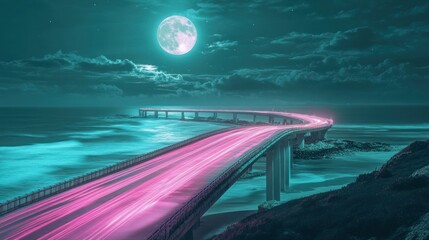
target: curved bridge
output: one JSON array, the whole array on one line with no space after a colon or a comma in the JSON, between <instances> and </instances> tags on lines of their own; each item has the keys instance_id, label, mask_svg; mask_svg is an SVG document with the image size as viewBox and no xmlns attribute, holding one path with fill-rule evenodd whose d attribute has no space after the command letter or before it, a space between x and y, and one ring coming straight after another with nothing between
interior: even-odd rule
<instances>
[{"instance_id":1,"label":"curved bridge","mask_svg":"<svg viewBox=\"0 0 429 240\"><path fill-rule=\"evenodd\" d=\"M230 122L243 124L241 126L212 132L137 158L121 165L108 167L112 170L88 174L78 183L74 185L66 182L52 189L64 190L54 195L41 194L43 190L24 197L24 205L20 199L0 205L0 210L9 213L0 218L0 239L178 239L186 236L204 213L227 189L261 157L265 157L267 164L267 200L280 200L280 191L288 189L292 162L291 147L303 147L305 137L309 141L317 141L323 139L326 132L333 124L332 120L308 115L268 111L201 110L155 109L142 108L139 112L141 117L161 117L162 112L166 118L176 117L183 120L189 119ZM221 114L230 118L220 118ZM191 113L193 117L185 116Z\"/></svg>"}]
</instances>

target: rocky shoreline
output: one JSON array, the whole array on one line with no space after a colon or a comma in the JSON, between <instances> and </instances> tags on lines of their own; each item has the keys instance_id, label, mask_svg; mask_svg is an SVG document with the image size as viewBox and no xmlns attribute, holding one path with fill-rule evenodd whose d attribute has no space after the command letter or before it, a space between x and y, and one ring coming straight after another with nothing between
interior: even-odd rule
<instances>
[{"instance_id":1,"label":"rocky shoreline","mask_svg":"<svg viewBox=\"0 0 429 240\"><path fill-rule=\"evenodd\" d=\"M303 149L296 149L294 152L294 157L302 159L315 159L326 158L332 156L332 155L345 154L352 152L373 152L377 151L379 152L390 151L394 148L389 144L377 142L360 142L348 140L326 140L313 144L306 144Z\"/></svg>"},{"instance_id":2,"label":"rocky shoreline","mask_svg":"<svg viewBox=\"0 0 429 240\"><path fill-rule=\"evenodd\" d=\"M267 210L263 208L257 213L231 226L222 234L213 239L294 239L298 240L317 239L429 239L429 140L425 141L417 141L405 148L394 156L378 170L359 176L356 181L338 190L322 193L291 201ZM391 150L389 145L380 143L370 144L364 144L343 140L339 141L324 142L325 146L310 146L297 155L303 158L315 158L324 154L340 154L347 153L348 149L367 151Z\"/></svg>"},{"instance_id":3,"label":"rocky shoreline","mask_svg":"<svg viewBox=\"0 0 429 240\"><path fill-rule=\"evenodd\" d=\"M328 140L330 139L311 144L306 144L303 149L295 149L293 153L295 158L308 160L315 159L321 159L339 155L344 155L352 153L361 152L388 152L393 150L394 146L386 143L374 142L362 142L347 140ZM265 170L253 170L244 174L240 179L248 179L265 175Z\"/></svg>"}]
</instances>

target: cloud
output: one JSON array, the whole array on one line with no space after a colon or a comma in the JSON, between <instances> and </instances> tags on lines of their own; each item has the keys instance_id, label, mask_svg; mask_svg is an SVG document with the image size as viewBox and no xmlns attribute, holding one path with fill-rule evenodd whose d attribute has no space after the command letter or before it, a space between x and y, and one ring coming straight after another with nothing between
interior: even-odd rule
<instances>
[{"instance_id":1,"label":"cloud","mask_svg":"<svg viewBox=\"0 0 429 240\"><path fill-rule=\"evenodd\" d=\"M238 46L238 41L222 40L224 41L216 41L206 45L206 49L203 52L203 54L210 54L219 51L225 51L229 50L233 47Z\"/></svg>"},{"instance_id":2,"label":"cloud","mask_svg":"<svg viewBox=\"0 0 429 240\"><path fill-rule=\"evenodd\" d=\"M133 71L137 68L135 64L127 59L123 60L110 60L103 56L100 56L94 59L90 59L90 61L80 61L77 65L78 68L84 71L99 72L99 73L120 72L129 72Z\"/></svg>"},{"instance_id":3,"label":"cloud","mask_svg":"<svg viewBox=\"0 0 429 240\"><path fill-rule=\"evenodd\" d=\"M305 42L315 41L319 41L325 39L329 37L329 35L325 33L323 34L316 34L297 32L291 32L286 35L281 37L279 37L271 41L271 44L297 44Z\"/></svg>"},{"instance_id":4,"label":"cloud","mask_svg":"<svg viewBox=\"0 0 429 240\"><path fill-rule=\"evenodd\" d=\"M89 87L97 93L100 93L104 95L106 94L109 95L115 96L119 96L123 94L123 90L114 85L102 84L97 84L99 85L94 85Z\"/></svg>"},{"instance_id":5,"label":"cloud","mask_svg":"<svg viewBox=\"0 0 429 240\"><path fill-rule=\"evenodd\" d=\"M374 103L401 101L409 103L428 103L429 81L429 49L428 4L409 1L397 1L393 4L385 1L303 1L261 0L239 1L215 0L199 1L184 1L128 0L128 3L114 3L123 8L112 8L105 13L110 17L120 13L116 9L123 9L130 13L130 20L141 19L141 10L154 18L146 23L155 26L160 17L171 10L178 14L189 15L204 32L199 46L201 50L179 61L167 59L153 51L147 49L148 44L142 44L142 40L147 39L142 35L129 45L122 44L124 39L120 33L110 42L121 45L113 49L105 49L112 44L104 44L88 49L87 44L76 45L67 38L47 50L63 45L88 55L59 52L39 57L11 60L16 56L30 56L46 49L26 50L16 54L12 48L5 61L0 63L0 90L4 102L30 95L40 95L60 97L70 95L90 98L104 96L109 99L121 99L134 98L140 100L153 97L173 102L185 98L193 100L218 102L219 98L255 97L255 103L265 100L330 102L339 103L366 101ZM100 18L102 23L112 27L112 31L119 33L123 29L115 30L118 16L107 23L105 18ZM116 53L129 58L115 59L108 55L90 56L94 52ZM51 34L61 34L66 32L52 30ZM8 34L6 45L13 40ZM100 22L94 20L91 24L98 26ZM137 14L131 9L138 9ZM71 29L65 28L68 34Z\"/></svg>"},{"instance_id":6,"label":"cloud","mask_svg":"<svg viewBox=\"0 0 429 240\"><path fill-rule=\"evenodd\" d=\"M426 93L429 89L429 78L427 74L429 70L429 66L422 68L413 66L408 63L399 63L391 58L376 63L364 65L330 57L322 58L306 58L310 62L306 66L295 68L247 68L234 70L231 74L220 79L214 83L214 87L223 94L233 94L243 96L247 94L251 96L260 96L262 100L268 98L280 99L284 101L306 101L310 102L349 103L358 102L375 103L409 102L418 99L423 100Z\"/></svg>"},{"instance_id":7,"label":"cloud","mask_svg":"<svg viewBox=\"0 0 429 240\"><path fill-rule=\"evenodd\" d=\"M279 87L273 82L254 79L249 76L243 76L239 74L233 74L233 75L222 78L216 83L216 88L221 91L230 92L254 92L256 93L261 91L262 92L266 91L275 90Z\"/></svg>"},{"instance_id":8,"label":"cloud","mask_svg":"<svg viewBox=\"0 0 429 240\"><path fill-rule=\"evenodd\" d=\"M31 59L19 61L18 64L20 64L24 66L40 68L68 68L72 66L72 63L66 59L58 58L54 56L45 56L45 58L41 59Z\"/></svg>"},{"instance_id":9,"label":"cloud","mask_svg":"<svg viewBox=\"0 0 429 240\"><path fill-rule=\"evenodd\" d=\"M18 60L0 63L0 89L3 99L11 103L21 103L25 100L33 102L40 98L50 98L44 104L61 102L62 98L72 102L89 101L100 98L109 100L100 100L100 104L109 104L114 100L117 104L127 99L155 99L161 102L169 100L174 102L178 99L202 99L206 102L238 98L244 98L261 103L276 99L276 101L339 102L343 103L365 101L371 102L412 101L427 99L426 95L429 90L429 65L418 65L392 58L377 60L372 59L366 63L351 56L341 56L334 51L331 55L326 52L322 52L284 58L281 61L288 62L289 66L240 68L228 72L209 74L173 74L160 70L157 66L135 63L129 60L113 60L104 56L89 58L74 54L56 53L37 58ZM274 60L285 55L273 54L262 54L254 56ZM92 64L90 68L82 67L82 63Z\"/></svg>"},{"instance_id":10,"label":"cloud","mask_svg":"<svg viewBox=\"0 0 429 240\"><path fill-rule=\"evenodd\" d=\"M271 48L276 49L279 53L284 54L284 52L295 55L297 53L301 55L320 51L320 47L330 41L331 41L335 34L330 32L320 33L316 34L312 33L298 32L291 32L283 36L277 37L271 40L270 39Z\"/></svg>"},{"instance_id":11,"label":"cloud","mask_svg":"<svg viewBox=\"0 0 429 240\"><path fill-rule=\"evenodd\" d=\"M333 17L336 19L349 19L355 17L362 12L361 11L360 9L352 9L350 10L341 10Z\"/></svg>"},{"instance_id":12,"label":"cloud","mask_svg":"<svg viewBox=\"0 0 429 240\"><path fill-rule=\"evenodd\" d=\"M101 73L118 72L129 72L137 70L137 67L134 63L127 59L121 60L117 59L115 60L111 60L102 55L94 58L89 58L80 56L74 53L63 53L61 50L53 54L48 54L40 58L35 58L12 61L8 64L23 67L57 70L62 70L66 69L71 70L77 70Z\"/></svg>"},{"instance_id":13,"label":"cloud","mask_svg":"<svg viewBox=\"0 0 429 240\"><path fill-rule=\"evenodd\" d=\"M278 53L269 53L267 54L253 54L251 55L257 58L266 59L272 59L283 58L287 56L286 54Z\"/></svg>"},{"instance_id":14,"label":"cloud","mask_svg":"<svg viewBox=\"0 0 429 240\"><path fill-rule=\"evenodd\" d=\"M399 12L395 14L395 17L400 18L412 17L420 15L428 14L429 12L429 4L426 4L422 5L412 6L412 7Z\"/></svg>"},{"instance_id":15,"label":"cloud","mask_svg":"<svg viewBox=\"0 0 429 240\"><path fill-rule=\"evenodd\" d=\"M360 27L341 32L341 31L337 32L334 36L331 41L324 46L325 49L332 50L357 50L366 49L374 45L376 37L375 33L368 27Z\"/></svg>"},{"instance_id":16,"label":"cloud","mask_svg":"<svg viewBox=\"0 0 429 240\"><path fill-rule=\"evenodd\" d=\"M42 57L38 58L25 59L8 62L0 62L0 70L2 73L0 80L0 88L8 91L47 94L80 94L89 95L93 94L111 96L131 96L164 94L174 92L183 84L183 80L180 74L170 74L160 70L155 65L137 64L127 59L120 59L112 60L104 56L100 56L92 58L81 56L75 53L64 53L60 51L53 54L48 54Z\"/></svg>"},{"instance_id":17,"label":"cloud","mask_svg":"<svg viewBox=\"0 0 429 240\"><path fill-rule=\"evenodd\" d=\"M305 9L309 7L310 5L306 3L302 3L300 4L292 5L288 6L280 5L275 8L282 12L293 12Z\"/></svg>"}]
</instances>

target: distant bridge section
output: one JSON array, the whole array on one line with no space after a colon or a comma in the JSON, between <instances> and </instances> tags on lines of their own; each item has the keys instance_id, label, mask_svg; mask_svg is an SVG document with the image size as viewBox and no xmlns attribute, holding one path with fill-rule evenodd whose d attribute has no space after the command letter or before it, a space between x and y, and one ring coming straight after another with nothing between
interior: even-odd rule
<instances>
[{"instance_id":1,"label":"distant bridge section","mask_svg":"<svg viewBox=\"0 0 429 240\"><path fill-rule=\"evenodd\" d=\"M276 112L264 111L238 110L193 109L169 109L147 108L141 108L139 111L139 116L145 118L153 118L176 119L186 120L209 121L230 123L237 124L276 124L289 125L302 123L302 120L292 116L274 114Z\"/></svg>"}]
</instances>

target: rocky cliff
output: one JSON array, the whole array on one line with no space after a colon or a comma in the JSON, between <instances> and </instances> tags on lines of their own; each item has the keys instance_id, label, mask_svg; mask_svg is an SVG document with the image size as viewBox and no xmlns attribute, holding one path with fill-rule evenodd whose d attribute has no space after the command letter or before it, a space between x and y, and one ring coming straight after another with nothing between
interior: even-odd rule
<instances>
[{"instance_id":1,"label":"rocky cliff","mask_svg":"<svg viewBox=\"0 0 429 240\"><path fill-rule=\"evenodd\" d=\"M292 201L251 216L231 226L222 234L213 239L284 239L301 240L312 239L351 239L355 240L364 239L429 239L429 140L414 142L394 156L378 170L370 173L360 175L354 182L338 190L323 193Z\"/></svg>"}]
</instances>

